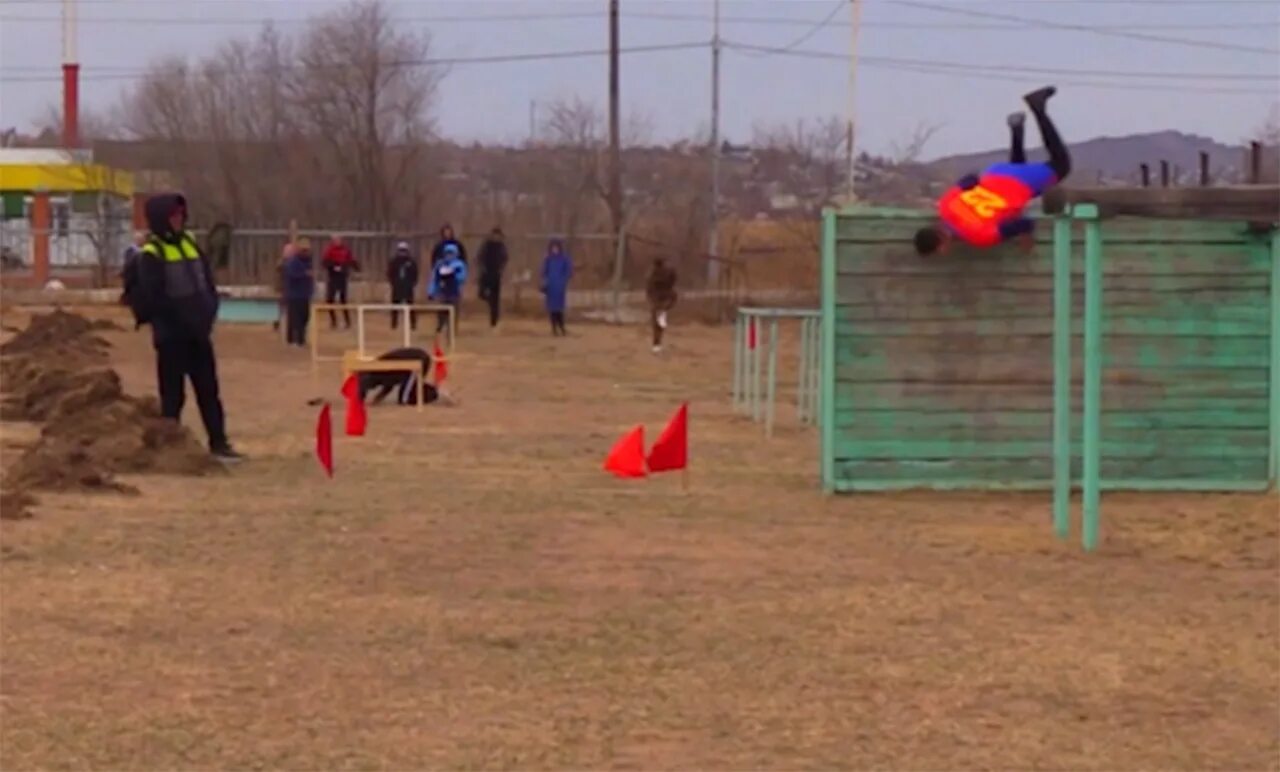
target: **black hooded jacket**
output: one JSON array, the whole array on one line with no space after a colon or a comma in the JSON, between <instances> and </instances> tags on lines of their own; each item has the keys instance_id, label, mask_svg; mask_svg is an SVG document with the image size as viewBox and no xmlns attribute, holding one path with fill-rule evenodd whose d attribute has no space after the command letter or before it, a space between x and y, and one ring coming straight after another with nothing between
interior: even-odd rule
<instances>
[{"instance_id":1,"label":"black hooded jacket","mask_svg":"<svg viewBox=\"0 0 1280 772\"><path fill-rule=\"evenodd\" d=\"M165 261L161 247L166 244L182 248L184 242L199 251L194 238L184 231L174 231L168 221L177 207L187 208L185 198L177 193L153 196L146 202L145 211L150 232L149 243L160 250L161 255L144 249L139 258L138 269L139 291L157 344L174 341L207 339L211 335L218 309L218 296L211 265L203 252L194 260Z\"/></svg>"}]
</instances>

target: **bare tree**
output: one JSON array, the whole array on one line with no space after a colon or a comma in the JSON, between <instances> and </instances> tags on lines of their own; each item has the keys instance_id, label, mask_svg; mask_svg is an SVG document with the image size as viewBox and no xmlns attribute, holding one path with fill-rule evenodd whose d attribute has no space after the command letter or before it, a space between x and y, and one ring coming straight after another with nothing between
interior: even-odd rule
<instances>
[{"instance_id":1,"label":"bare tree","mask_svg":"<svg viewBox=\"0 0 1280 772\"><path fill-rule=\"evenodd\" d=\"M944 124L921 121L916 124L903 141L893 141L890 146L892 164L899 165L918 163L928 142L943 128Z\"/></svg>"},{"instance_id":2,"label":"bare tree","mask_svg":"<svg viewBox=\"0 0 1280 772\"><path fill-rule=\"evenodd\" d=\"M801 119L789 124L755 127L752 143L755 147L765 178L779 182L776 193L795 195L803 211L812 213L833 200L845 182L844 164L846 141L845 119L835 116L813 120Z\"/></svg>"}]
</instances>

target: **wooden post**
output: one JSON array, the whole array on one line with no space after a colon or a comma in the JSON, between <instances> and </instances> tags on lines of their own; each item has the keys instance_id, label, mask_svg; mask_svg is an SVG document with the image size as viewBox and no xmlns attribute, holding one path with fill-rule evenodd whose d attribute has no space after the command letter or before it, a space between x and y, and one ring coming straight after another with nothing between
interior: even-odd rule
<instances>
[{"instance_id":1,"label":"wooden post","mask_svg":"<svg viewBox=\"0 0 1280 772\"><path fill-rule=\"evenodd\" d=\"M1170 185L1170 168L1168 160L1160 160L1161 176L1161 186L1167 189Z\"/></svg>"},{"instance_id":2,"label":"wooden post","mask_svg":"<svg viewBox=\"0 0 1280 772\"><path fill-rule=\"evenodd\" d=\"M147 230L149 228L145 211L146 207L147 194L139 192L133 195L132 202L132 225L135 230Z\"/></svg>"},{"instance_id":3,"label":"wooden post","mask_svg":"<svg viewBox=\"0 0 1280 772\"><path fill-rule=\"evenodd\" d=\"M43 288L50 278L50 242L52 226L52 214L49 191L34 191L32 202L30 222L32 245L32 269L33 279L37 288Z\"/></svg>"},{"instance_id":4,"label":"wooden post","mask_svg":"<svg viewBox=\"0 0 1280 772\"><path fill-rule=\"evenodd\" d=\"M1199 154L1199 185L1206 187L1210 185L1210 163L1209 154L1202 150Z\"/></svg>"},{"instance_id":5,"label":"wooden post","mask_svg":"<svg viewBox=\"0 0 1280 772\"><path fill-rule=\"evenodd\" d=\"M1141 185L1144 189L1150 186L1150 168L1147 163L1140 164Z\"/></svg>"},{"instance_id":6,"label":"wooden post","mask_svg":"<svg viewBox=\"0 0 1280 772\"><path fill-rule=\"evenodd\" d=\"M1249 158L1249 183L1254 185L1261 184L1262 158L1262 146L1260 142L1256 141L1250 143Z\"/></svg>"}]
</instances>

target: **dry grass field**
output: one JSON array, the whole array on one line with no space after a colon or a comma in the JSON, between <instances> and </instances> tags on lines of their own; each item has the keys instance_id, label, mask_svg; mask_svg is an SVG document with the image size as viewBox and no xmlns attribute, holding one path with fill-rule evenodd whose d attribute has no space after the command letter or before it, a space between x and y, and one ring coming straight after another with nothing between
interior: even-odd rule
<instances>
[{"instance_id":1,"label":"dry grass field","mask_svg":"<svg viewBox=\"0 0 1280 772\"><path fill-rule=\"evenodd\" d=\"M1091 557L1051 537L1048 495L913 494L824 498L816 487L816 434L796 427L785 409L773 440L728 408L731 328L675 327L667 354L651 355L642 328L572 325L570 338L552 340L540 322L515 320L498 335L483 333L472 310L452 377L457 406L371 407L368 437L336 440L337 477L325 480L312 455L316 408L307 352L284 348L266 328L224 325L218 332L219 363L233 441L253 458L225 475L125 477L141 495L40 493L34 519L4 522L0 538L0 765L5 769L828 768L961 769L1275 769L1280 767L1280 596L1276 497L1229 495L1104 497L1104 548ZM693 469L687 494L676 475L621 482L598 470L604 453L622 430L643 421L653 437L682 399L690 401ZM127 392L151 393L154 367L146 333L105 332ZM6 464L37 429L11 422L2 426ZM324 372L323 394L337 400L337 366ZM199 432L191 403L184 420Z\"/></svg>"}]
</instances>

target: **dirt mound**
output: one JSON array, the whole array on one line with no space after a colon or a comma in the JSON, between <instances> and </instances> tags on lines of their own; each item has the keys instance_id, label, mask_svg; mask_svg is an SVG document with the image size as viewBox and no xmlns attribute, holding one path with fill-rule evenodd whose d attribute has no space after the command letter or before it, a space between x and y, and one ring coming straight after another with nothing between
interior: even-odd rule
<instances>
[{"instance_id":1,"label":"dirt mound","mask_svg":"<svg viewBox=\"0 0 1280 772\"><path fill-rule=\"evenodd\" d=\"M7 486L0 489L0 519L9 520L20 520L32 517L30 507L37 503L35 499L25 491L20 489L11 489Z\"/></svg>"},{"instance_id":2,"label":"dirt mound","mask_svg":"<svg viewBox=\"0 0 1280 772\"><path fill-rule=\"evenodd\" d=\"M137 490L114 479L117 473L149 473L198 475L221 469L201 444L179 423L161 418L155 399L138 399L124 393L118 374L107 366L106 343L91 334L102 325L73 314L57 311L33 318L31 325L2 348L7 356L0 364L7 399L0 409L0 418L46 422L39 439L14 463L5 476L5 488L18 492L30 490L107 490L134 494Z\"/></svg>"},{"instance_id":3,"label":"dirt mound","mask_svg":"<svg viewBox=\"0 0 1280 772\"><path fill-rule=\"evenodd\" d=\"M58 309L50 313L33 315L27 327L0 346L0 354L12 355L34 353L43 354L73 341L85 347L104 351L110 344L90 333L102 330L118 330L122 328L112 322L103 320L90 320L82 316Z\"/></svg>"}]
</instances>

